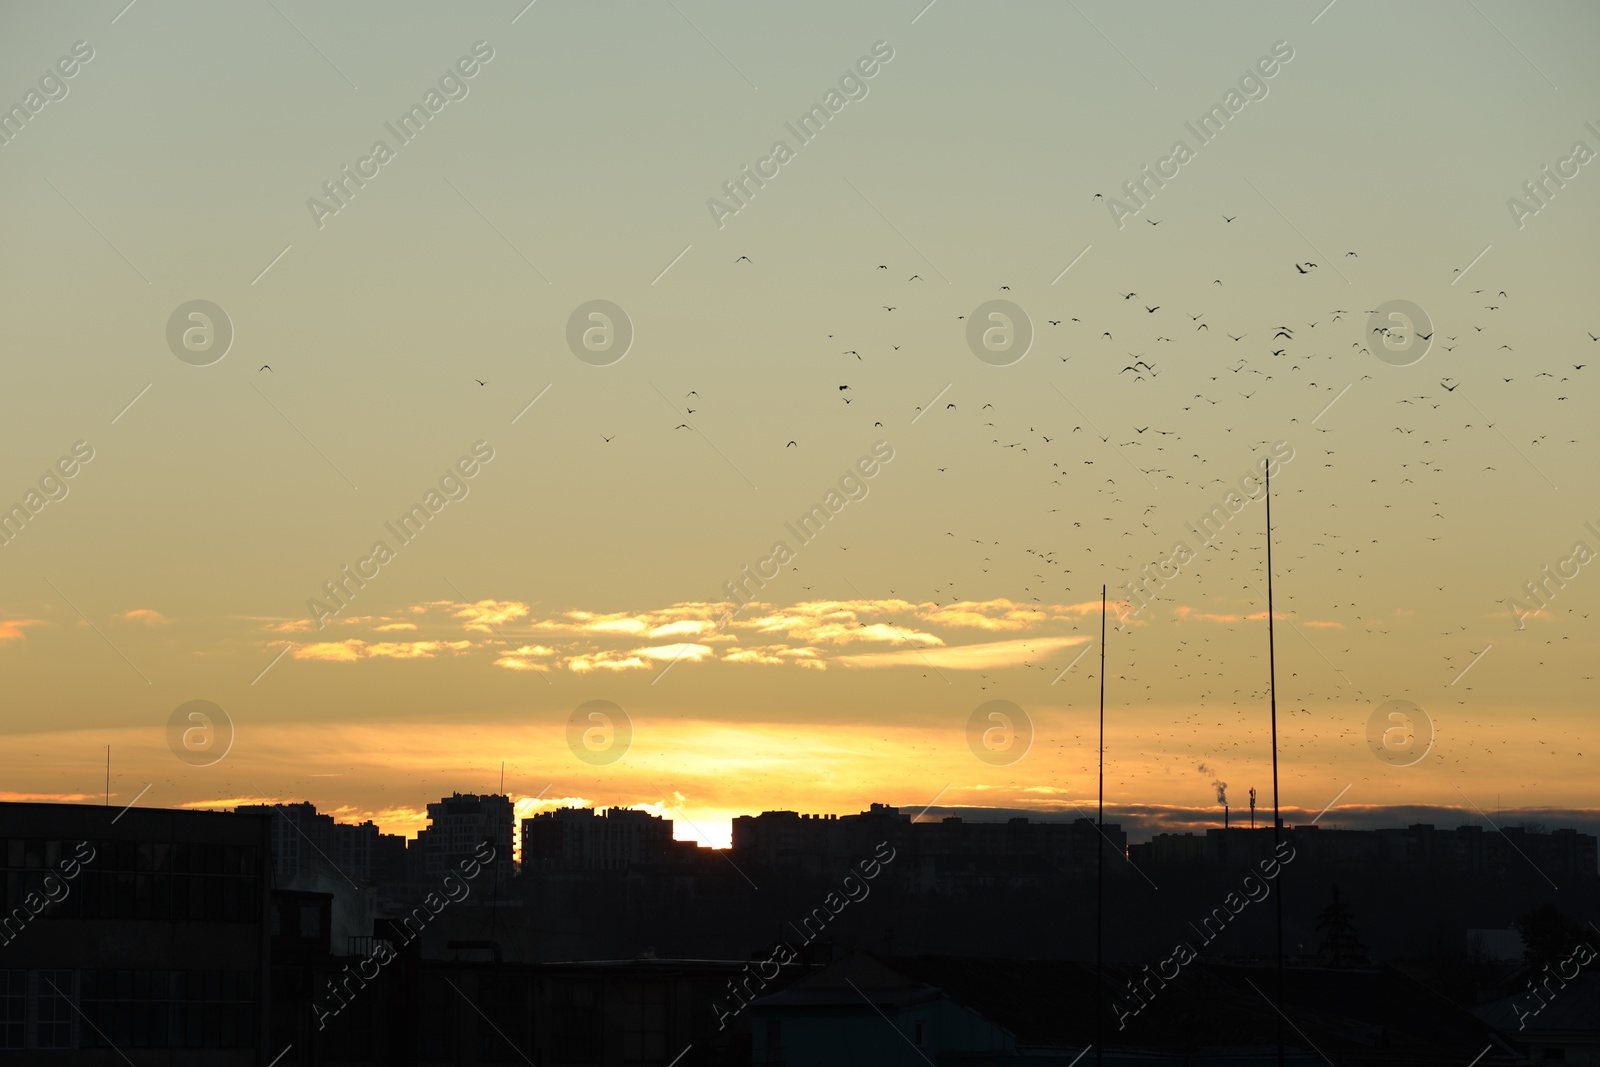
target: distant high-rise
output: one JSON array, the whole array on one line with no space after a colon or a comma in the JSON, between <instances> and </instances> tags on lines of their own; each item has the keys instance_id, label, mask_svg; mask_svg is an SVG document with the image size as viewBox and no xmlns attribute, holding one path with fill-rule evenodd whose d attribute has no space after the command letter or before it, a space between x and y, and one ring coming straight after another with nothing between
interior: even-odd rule
<instances>
[{"instance_id":1,"label":"distant high-rise","mask_svg":"<svg viewBox=\"0 0 1600 1067\"><path fill-rule=\"evenodd\" d=\"M273 871L276 886L284 888L302 874L328 874L340 880L365 885L405 880L405 837L385 834L370 820L355 825L336 823L331 815L319 813L313 803L295 803L242 805L233 810L240 814L261 814L271 816Z\"/></svg>"},{"instance_id":2,"label":"distant high-rise","mask_svg":"<svg viewBox=\"0 0 1600 1067\"><path fill-rule=\"evenodd\" d=\"M331 815L322 814L309 802L241 805L234 809L235 813L265 815L271 818L273 873L277 886L286 886L301 870L337 873L339 869L335 858L334 821Z\"/></svg>"},{"instance_id":3,"label":"distant high-rise","mask_svg":"<svg viewBox=\"0 0 1600 1067\"><path fill-rule=\"evenodd\" d=\"M599 812L588 808L563 808L521 820L523 870L548 872L569 871L626 870L635 865L668 860L674 853L673 822L644 811L615 808Z\"/></svg>"},{"instance_id":4,"label":"distant high-rise","mask_svg":"<svg viewBox=\"0 0 1600 1067\"><path fill-rule=\"evenodd\" d=\"M414 872L427 881L441 879L462 860L471 858L483 842L488 841L495 850L494 870L497 881L509 880L514 874L513 851L514 807L508 795L454 794L428 806L429 826L419 832L414 847L419 850L420 863Z\"/></svg>"}]
</instances>

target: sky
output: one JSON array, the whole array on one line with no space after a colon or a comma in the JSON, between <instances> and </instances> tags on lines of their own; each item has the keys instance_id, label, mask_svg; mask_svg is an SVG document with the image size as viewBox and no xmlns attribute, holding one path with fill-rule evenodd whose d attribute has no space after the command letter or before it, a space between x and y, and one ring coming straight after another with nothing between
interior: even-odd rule
<instances>
[{"instance_id":1,"label":"sky","mask_svg":"<svg viewBox=\"0 0 1600 1067\"><path fill-rule=\"evenodd\" d=\"M295 799L413 836L431 799L505 789L525 814L565 804L642 807L674 819L678 836L726 846L731 816L768 810L851 813L879 801L916 813L1074 818L1093 810L1103 654L1107 820L1145 829L1216 825L1220 784L1236 811L1272 799L1264 464L1270 465L1279 796L1288 823L1440 808L1439 823L1596 820L1589 778L1600 510L1593 464L1600 75L1587 54L1600 13L1581 3L1111 5L579 3L244 5L117 1L5 9L1 51L0 188L0 280L9 353L0 370L0 662L5 799L179 807Z\"/></svg>"}]
</instances>

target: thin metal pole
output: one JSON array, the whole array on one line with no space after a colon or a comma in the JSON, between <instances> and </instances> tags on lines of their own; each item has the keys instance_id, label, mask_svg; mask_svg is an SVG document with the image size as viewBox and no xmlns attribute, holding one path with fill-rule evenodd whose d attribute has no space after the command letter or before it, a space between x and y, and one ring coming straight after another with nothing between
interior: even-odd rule
<instances>
[{"instance_id":1,"label":"thin metal pole","mask_svg":"<svg viewBox=\"0 0 1600 1067\"><path fill-rule=\"evenodd\" d=\"M1106 603L1106 585L1102 585L1102 622L1100 666L1099 725L1098 758L1099 766L1099 788L1097 822L1097 898L1096 965L1098 1009L1096 1015L1096 1067L1101 1067L1103 1048L1103 1027L1105 1007L1105 996L1103 974L1103 873L1105 846L1103 826L1104 778L1104 726Z\"/></svg>"},{"instance_id":2,"label":"thin metal pole","mask_svg":"<svg viewBox=\"0 0 1600 1067\"><path fill-rule=\"evenodd\" d=\"M1266 488L1265 492L1267 537L1266 555L1267 577L1266 585L1269 632L1269 696L1271 717L1275 855L1281 855L1281 818L1279 814L1278 754L1275 685L1275 671L1271 556L1272 544L1270 509L1270 467L1266 473ZM1285 1064L1285 1017L1283 1009L1283 985L1284 967L1283 944L1283 878L1280 866L1278 893L1274 895L1276 900L1277 972L1277 1064L1281 1067Z\"/></svg>"}]
</instances>

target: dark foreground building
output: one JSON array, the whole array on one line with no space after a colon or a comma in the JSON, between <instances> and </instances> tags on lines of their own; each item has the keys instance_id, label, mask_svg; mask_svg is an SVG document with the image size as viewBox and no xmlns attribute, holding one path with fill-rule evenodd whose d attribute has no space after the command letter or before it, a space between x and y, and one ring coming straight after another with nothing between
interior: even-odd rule
<instances>
[{"instance_id":1,"label":"dark foreground building","mask_svg":"<svg viewBox=\"0 0 1600 1067\"><path fill-rule=\"evenodd\" d=\"M888 1063L1001 1067L1059 1067L1092 1062L1098 984L1093 964L958 957L883 957L858 952L752 1004L752 1063L804 1067L872 1067ZM1526 1063L1506 1034L1391 968L1347 969L1295 966L1285 975L1286 1061L1297 1066L1328 1063L1369 1067ZM1169 982L1152 983L1138 1015L1104 1022L1104 1062L1119 1067L1268 1067L1276 1062L1275 971L1269 962L1197 961ZM1105 993L1113 1007L1144 974L1129 967L1107 965Z\"/></svg>"},{"instance_id":2,"label":"dark foreground building","mask_svg":"<svg viewBox=\"0 0 1600 1067\"><path fill-rule=\"evenodd\" d=\"M0 857L4 863L3 915L0 919L0 1063L30 1064L141 1065L265 1065L260 1039L267 1012L270 833L268 817L191 811L50 804L0 804Z\"/></svg>"}]
</instances>

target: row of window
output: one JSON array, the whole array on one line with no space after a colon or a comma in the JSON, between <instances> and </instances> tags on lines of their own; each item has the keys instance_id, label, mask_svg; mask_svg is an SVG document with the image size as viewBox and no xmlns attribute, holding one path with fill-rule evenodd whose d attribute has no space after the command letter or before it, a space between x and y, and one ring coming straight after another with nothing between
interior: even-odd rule
<instances>
[{"instance_id":1,"label":"row of window","mask_svg":"<svg viewBox=\"0 0 1600 1067\"><path fill-rule=\"evenodd\" d=\"M143 1048L247 1048L255 1045L257 1024L256 977L252 972L216 971L80 971L52 969L48 970L0 970L0 1049Z\"/></svg>"},{"instance_id":2,"label":"row of window","mask_svg":"<svg viewBox=\"0 0 1600 1067\"><path fill-rule=\"evenodd\" d=\"M60 901L47 909L41 917L236 922L258 922L261 917L261 881L252 877L177 874L140 874L85 868L73 880L65 881L66 891L54 890ZM24 905L30 893L42 894L43 877L38 871L12 872L5 874L0 914L8 915Z\"/></svg>"},{"instance_id":3,"label":"row of window","mask_svg":"<svg viewBox=\"0 0 1600 1067\"><path fill-rule=\"evenodd\" d=\"M251 876L256 875L259 849L253 846L185 842L175 843L108 840L91 842L93 859L83 866L111 872L148 872ZM60 864L79 855L80 842L76 840L0 837L0 859L7 870L40 870L59 869Z\"/></svg>"}]
</instances>

